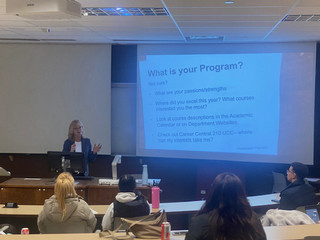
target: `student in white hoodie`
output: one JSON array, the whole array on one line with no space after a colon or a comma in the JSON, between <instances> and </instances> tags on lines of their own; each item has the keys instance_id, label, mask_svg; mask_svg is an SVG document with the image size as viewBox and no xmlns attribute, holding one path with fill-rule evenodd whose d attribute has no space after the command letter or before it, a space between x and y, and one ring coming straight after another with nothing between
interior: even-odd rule
<instances>
[{"instance_id":1,"label":"student in white hoodie","mask_svg":"<svg viewBox=\"0 0 320 240\"><path fill-rule=\"evenodd\" d=\"M102 223L102 228L105 232L105 230L114 230L115 226L114 225L114 218L119 217L129 218L147 215L150 214L150 208L149 204L145 198L141 193L135 193L134 191L136 187L136 182L134 177L130 175L122 175L119 180L118 187L120 192L116 195L115 200L108 208L103 218Z\"/></svg>"},{"instance_id":2,"label":"student in white hoodie","mask_svg":"<svg viewBox=\"0 0 320 240\"><path fill-rule=\"evenodd\" d=\"M93 213L85 201L81 199L76 193L74 185L74 179L70 173L64 172L57 177L56 182L54 188L54 195L49 198L45 202L43 209L39 214L37 222L40 233L92 233L95 228L97 220Z\"/></svg>"}]
</instances>

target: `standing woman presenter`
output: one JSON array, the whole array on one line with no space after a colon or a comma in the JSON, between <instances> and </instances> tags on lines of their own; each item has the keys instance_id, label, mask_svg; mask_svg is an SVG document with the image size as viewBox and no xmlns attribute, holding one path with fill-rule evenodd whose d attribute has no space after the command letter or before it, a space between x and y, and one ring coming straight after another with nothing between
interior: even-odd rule
<instances>
[{"instance_id":1,"label":"standing woman presenter","mask_svg":"<svg viewBox=\"0 0 320 240\"><path fill-rule=\"evenodd\" d=\"M88 176L89 171L88 166L88 162L93 162L95 159L102 146L101 144L94 144L93 149L92 148L91 142L89 138L85 138L84 135L84 128L82 123L78 120L73 120L70 124L68 134L68 138L64 143L63 148L63 152L81 152L84 154L85 162L85 171L83 175Z\"/></svg>"}]
</instances>

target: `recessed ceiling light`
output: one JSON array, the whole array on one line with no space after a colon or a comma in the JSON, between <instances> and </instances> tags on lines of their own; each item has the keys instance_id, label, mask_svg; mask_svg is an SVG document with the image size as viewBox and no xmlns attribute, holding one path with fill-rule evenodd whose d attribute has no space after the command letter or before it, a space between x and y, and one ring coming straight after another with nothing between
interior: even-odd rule
<instances>
[{"instance_id":1,"label":"recessed ceiling light","mask_svg":"<svg viewBox=\"0 0 320 240\"><path fill-rule=\"evenodd\" d=\"M235 2L233 1L226 1L223 3L228 4L233 4Z\"/></svg>"}]
</instances>

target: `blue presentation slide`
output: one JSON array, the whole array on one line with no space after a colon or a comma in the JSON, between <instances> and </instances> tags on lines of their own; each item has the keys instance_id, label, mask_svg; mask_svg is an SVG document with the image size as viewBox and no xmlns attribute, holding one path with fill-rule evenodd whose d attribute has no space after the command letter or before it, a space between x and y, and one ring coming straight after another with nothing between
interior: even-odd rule
<instances>
[{"instance_id":1,"label":"blue presentation slide","mask_svg":"<svg viewBox=\"0 0 320 240\"><path fill-rule=\"evenodd\" d=\"M142 95L144 139L146 149L197 151L233 153L259 154L276 155L278 150L279 123L280 109L280 72L282 53L264 53L262 54L205 54L183 55L147 55L144 61L139 61L141 97Z\"/></svg>"}]
</instances>

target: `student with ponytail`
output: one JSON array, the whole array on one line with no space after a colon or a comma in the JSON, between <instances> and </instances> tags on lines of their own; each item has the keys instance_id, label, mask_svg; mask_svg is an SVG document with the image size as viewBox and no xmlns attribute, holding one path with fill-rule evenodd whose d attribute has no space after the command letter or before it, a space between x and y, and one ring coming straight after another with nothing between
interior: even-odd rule
<instances>
[{"instance_id":1,"label":"student with ponytail","mask_svg":"<svg viewBox=\"0 0 320 240\"><path fill-rule=\"evenodd\" d=\"M49 198L45 202L43 209L40 213L38 217L38 226L40 233L89 233L94 231L97 221L94 215L89 207L85 201L80 198L77 194L75 190L75 186L74 179L70 173L64 172L57 177L56 182L54 188L54 195Z\"/></svg>"}]
</instances>

